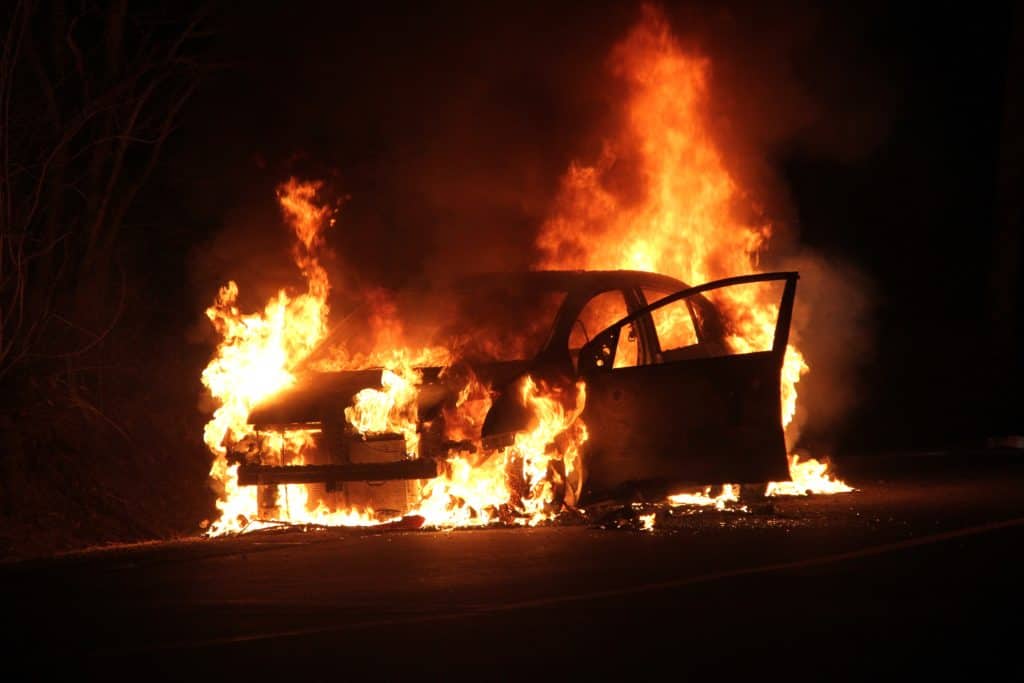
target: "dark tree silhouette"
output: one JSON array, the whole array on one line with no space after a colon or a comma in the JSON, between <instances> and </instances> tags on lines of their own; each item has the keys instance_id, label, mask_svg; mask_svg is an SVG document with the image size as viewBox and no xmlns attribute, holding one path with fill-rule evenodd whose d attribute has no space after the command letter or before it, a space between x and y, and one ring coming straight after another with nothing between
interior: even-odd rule
<instances>
[{"instance_id":1,"label":"dark tree silhouette","mask_svg":"<svg viewBox=\"0 0 1024 683\"><path fill-rule=\"evenodd\" d=\"M42 551L106 541L150 538L188 527L190 518L202 514L204 500L182 503L191 490L202 496L206 462L188 450L201 430L190 423L196 388L180 379L190 373L173 341L152 330L153 311L160 306L161 283L149 282L146 260L138 258L160 236L147 234L142 216L153 206L136 201L155 168L207 66L196 57L206 51L205 14L192 6L171 3L163 10L152 10L146 3L18 0L0 6L0 554Z\"/></svg>"},{"instance_id":2,"label":"dark tree silhouette","mask_svg":"<svg viewBox=\"0 0 1024 683\"><path fill-rule=\"evenodd\" d=\"M196 84L201 67L190 54L200 39L201 12L184 17L138 9L126 3L17 1L6 11L0 60L0 383L13 373L66 372L68 390L75 391L74 370L84 357L99 347L121 318L128 284L118 254L126 213L150 174Z\"/></svg>"}]
</instances>

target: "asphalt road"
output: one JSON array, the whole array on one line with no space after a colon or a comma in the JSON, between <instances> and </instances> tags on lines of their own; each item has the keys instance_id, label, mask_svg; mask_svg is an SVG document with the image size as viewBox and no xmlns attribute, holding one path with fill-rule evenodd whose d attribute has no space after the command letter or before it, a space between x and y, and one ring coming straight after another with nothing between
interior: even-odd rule
<instances>
[{"instance_id":1,"label":"asphalt road","mask_svg":"<svg viewBox=\"0 0 1024 683\"><path fill-rule=\"evenodd\" d=\"M995 670L1019 677L1022 594L1019 558L1024 538L1024 454L1004 456L932 457L860 461L846 470L860 490L851 494L780 500L751 512L659 513L659 527L652 533L601 527L597 522L533 529L271 532L230 539L191 539L96 550L0 567L7 617L5 671L45 678L70 662L80 678L288 677L311 680L363 675L379 679L531 679L581 675L633 679L705 677L886 678L898 670L918 677L927 670L958 678Z\"/></svg>"}]
</instances>

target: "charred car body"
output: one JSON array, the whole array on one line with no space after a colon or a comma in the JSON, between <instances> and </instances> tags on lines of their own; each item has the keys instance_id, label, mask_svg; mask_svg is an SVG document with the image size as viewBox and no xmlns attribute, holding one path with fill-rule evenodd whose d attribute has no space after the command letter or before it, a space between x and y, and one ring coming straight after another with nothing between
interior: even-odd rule
<instances>
[{"instance_id":1,"label":"charred car body","mask_svg":"<svg viewBox=\"0 0 1024 683\"><path fill-rule=\"evenodd\" d=\"M529 416L512 388L526 375L551 385L570 386L579 379L586 383L586 400L581 417L589 432L571 500L581 505L608 499L654 498L690 484L758 483L789 478L781 412L780 380L798 276L790 271L728 278L693 287L666 276L640 271L536 271L475 276L429 296L433 301L455 302L457 324L438 328L443 341L457 347L457 361L490 387L493 399L479 435L484 446L498 444L525 426ZM350 503L402 510L406 481L435 478L448 451L469 446L444 439L445 414L461 388L458 370L423 366L417 401L422 437L416 458L407 456L401 434L359 435L346 420L344 411L361 389L381 387L383 369L300 373L298 384L258 407L249 415L258 435L297 429L315 431L316 457L299 466L264 461L259 447L233 451L241 485L260 485L262 508L273 509L276 484L295 483L321 486L325 492L344 490ZM774 315L760 345L735 344L736 329L745 315L744 302L767 300ZM337 330L323 346L339 343Z\"/></svg>"}]
</instances>

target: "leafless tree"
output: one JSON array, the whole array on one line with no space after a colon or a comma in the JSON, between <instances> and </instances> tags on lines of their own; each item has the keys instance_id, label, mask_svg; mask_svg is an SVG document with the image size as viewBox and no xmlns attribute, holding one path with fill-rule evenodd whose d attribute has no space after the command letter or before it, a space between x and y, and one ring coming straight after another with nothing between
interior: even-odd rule
<instances>
[{"instance_id":1,"label":"leafless tree","mask_svg":"<svg viewBox=\"0 0 1024 683\"><path fill-rule=\"evenodd\" d=\"M51 1L18 0L4 11L0 52L0 380L31 365L68 366L101 344L123 314L127 283L117 255L129 207L149 177L165 143L179 121L182 109L195 89L201 68L194 56L201 41L202 12L177 8L157 12L126 2Z\"/></svg>"}]
</instances>

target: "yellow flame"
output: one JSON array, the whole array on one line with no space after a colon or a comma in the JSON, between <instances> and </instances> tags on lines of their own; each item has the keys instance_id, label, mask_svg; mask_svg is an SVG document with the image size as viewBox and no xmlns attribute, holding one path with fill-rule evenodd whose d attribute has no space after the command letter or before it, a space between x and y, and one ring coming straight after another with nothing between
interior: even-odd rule
<instances>
[{"instance_id":1,"label":"yellow flame","mask_svg":"<svg viewBox=\"0 0 1024 683\"><path fill-rule=\"evenodd\" d=\"M307 282L307 291L295 296L282 289L266 305L262 312L243 314L237 304L239 287L233 280L221 287L216 300L206 313L222 340L201 378L213 398L221 403L204 429L204 440L215 457L209 474L221 489L217 505L221 517L210 527L210 534L224 533L245 527L256 515L256 488L237 486L237 467L227 461L228 444L239 442L255 432L248 421L249 413L256 404L292 385L296 381L290 369L306 357L326 334L328 279L314 252L331 211L312 204L320 183L304 183L291 179L277 190L285 219L298 237L294 257Z\"/></svg>"},{"instance_id":2,"label":"yellow flame","mask_svg":"<svg viewBox=\"0 0 1024 683\"><path fill-rule=\"evenodd\" d=\"M361 434L373 434L396 433L404 435L407 455L417 457L419 444L417 398L419 385L422 381L422 374L406 363L393 370L385 368L382 372L380 390L369 388L362 390L355 395L352 406L345 408L344 413L347 421Z\"/></svg>"},{"instance_id":3,"label":"yellow flame","mask_svg":"<svg viewBox=\"0 0 1024 683\"><path fill-rule=\"evenodd\" d=\"M543 226L537 243L543 252L540 267L596 269L635 269L668 274L690 284L759 271L759 258L772 234L772 227L733 177L715 140L709 121L710 60L682 49L661 11L647 5L641 20L612 53L613 72L627 85L622 126L608 137L600 157L592 164L574 162L563 179L553 216ZM712 294L733 325L728 341L734 353L771 349L779 305L772 287L732 287ZM790 427L797 408L797 382L810 369L795 340L786 349L781 380L783 429ZM622 167L634 168L638 184L627 193L620 192ZM660 335L672 321L657 321ZM787 430L788 442L796 438Z\"/></svg>"},{"instance_id":4,"label":"yellow flame","mask_svg":"<svg viewBox=\"0 0 1024 683\"><path fill-rule=\"evenodd\" d=\"M720 492L716 496L711 495L712 486L696 492L675 494L668 497L668 501L671 505L680 506L709 506L719 510L724 510L731 503L739 502L739 486L734 484L723 484Z\"/></svg>"},{"instance_id":5,"label":"yellow flame","mask_svg":"<svg viewBox=\"0 0 1024 683\"><path fill-rule=\"evenodd\" d=\"M554 463L561 462L568 477L578 464L580 448L587 438L586 429L578 418L585 405L586 393L584 383L578 383L569 408L565 406L562 397L535 382L532 377L525 377L519 389L520 400L531 410L534 426L515 435L511 446L474 456L455 454L448 457L445 475L425 484L423 499L416 513L425 518L427 525L440 527L486 525L498 520L533 525L552 518L562 509L555 497L556 488L565 484Z\"/></svg>"},{"instance_id":6,"label":"yellow flame","mask_svg":"<svg viewBox=\"0 0 1024 683\"><path fill-rule=\"evenodd\" d=\"M798 455L794 454L789 457L789 466L791 481L785 482L770 482L764 495L771 496L801 496L811 494L830 494L848 492L856 490L828 473L828 464L811 458L802 461Z\"/></svg>"},{"instance_id":7,"label":"yellow flame","mask_svg":"<svg viewBox=\"0 0 1024 683\"><path fill-rule=\"evenodd\" d=\"M572 163L562 183L555 210L540 233L541 267L600 269L631 268L665 273L692 284L758 270L758 260L773 231L729 171L708 124L710 64L706 58L683 51L659 11L647 7L642 20L613 52L613 66L628 88L622 128L608 139L603 152L593 164ZM222 287L207 315L223 339L201 379L219 404L203 435L214 456L210 474L222 489L218 506L221 516L209 529L214 534L253 528L258 511L257 488L237 485L237 467L227 460L228 446L258 436L282 463L300 464L304 445L299 437L255 435L247 417L255 405L295 383L292 371L324 337L327 329L329 282L317 256L334 211L316 200L322 184L289 180L277 189L281 211L296 237L293 257L306 280L307 290L296 295L281 289L260 312L242 313L238 307L239 287L233 280ZM534 416L533 424L504 449L482 451L479 430L490 403L489 390L467 384L454 409L446 408L447 438L476 443L477 451L448 453L443 476L424 483L417 511L432 526L487 524L497 520L536 524L558 513L560 490L574 503L572 478L578 479L580 448L587 438L586 426L578 418L585 402L585 388L578 384L575 397L562 396L528 378L520 387L520 398ZM423 377L416 367L448 365L452 359L445 348L406 349L401 327L383 311L374 325L375 352L356 354L338 347L313 369L382 368L381 388L362 390L345 410L346 418L360 434L399 433L405 437L408 456L418 456L417 395ZM725 289L715 302L732 320L728 342L736 353L771 347L778 304L757 287ZM284 520L331 524L369 524L381 522L372 510L333 510L303 485L277 486L278 510ZM789 427L797 407L797 383L809 368L795 341L786 350L782 377L782 424ZM792 490L850 490L830 476L821 462L790 457ZM672 504L724 506L738 497L736 488L727 484L717 497L709 490L672 496ZM622 166L635 169L639 184L626 194L619 191ZM781 495L789 482L769 485L769 495Z\"/></svg>"}]
</instances>

